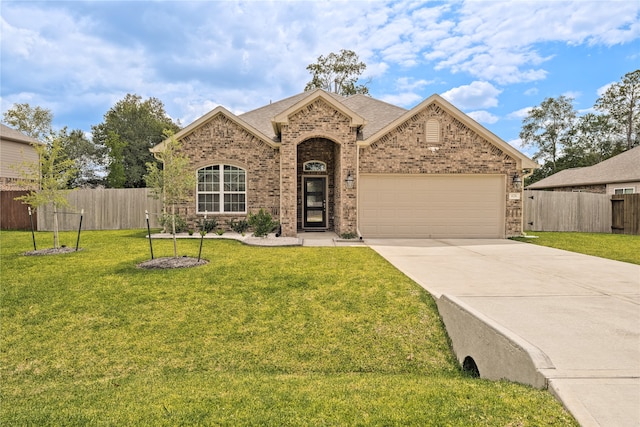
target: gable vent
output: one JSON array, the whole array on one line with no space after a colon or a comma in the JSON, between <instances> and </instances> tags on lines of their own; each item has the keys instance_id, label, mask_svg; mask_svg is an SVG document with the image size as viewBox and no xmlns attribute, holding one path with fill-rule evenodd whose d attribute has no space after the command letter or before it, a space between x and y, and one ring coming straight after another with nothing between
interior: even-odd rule
<instances>
[{"instance_id":1,"label":"gable vent","mask_svg":"<svg viewBox=\"0 0 640 427\"><path fill-rule=\"evenodd\" d=\"M436 119L429 119L426 123L425 135L427 143L438 143L440 140L440 122Z\"/></svg>"}]
</instances>

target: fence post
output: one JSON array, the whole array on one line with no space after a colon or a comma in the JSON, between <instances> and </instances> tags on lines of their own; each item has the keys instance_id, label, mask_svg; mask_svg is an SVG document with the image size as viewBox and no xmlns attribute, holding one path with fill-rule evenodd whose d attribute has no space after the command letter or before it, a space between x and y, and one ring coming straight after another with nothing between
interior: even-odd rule
<instances>
[{"instance_id":1,"label":"fence post","mask_svg":"<svg viewBox=\"0 0 640 427\"><path fill-rule=\"evenodd\" d=\"M82 225L84 209L81 209L79 226L78 231L78 232L75 251L77 252L78 251L80 236L81 229Z\"/></svg>"},{"instance_id":2,"label":"fence post","mask_svg":"<svg viewBox=\"0 0 640 427\"><path fill-rule=\"evenodd\" d=\"M151 256L152 261L154 258L152 245L152 241L150 229L149 217L148 210L145 210L145 214L147 227L149 240Z\"/></svg>"},{"instance_id":3,"label":"fence post","mask_svg":"<svg viewBox=\"0 0 640 427\"><path fill-rule=\"evenodd\" d=\"M35 238L33 221L32 212L30 205L28 208L28 212L31 226L31 230L33 243L34 251L36 251L36 242Z\"/></svg>"}]
</instances>

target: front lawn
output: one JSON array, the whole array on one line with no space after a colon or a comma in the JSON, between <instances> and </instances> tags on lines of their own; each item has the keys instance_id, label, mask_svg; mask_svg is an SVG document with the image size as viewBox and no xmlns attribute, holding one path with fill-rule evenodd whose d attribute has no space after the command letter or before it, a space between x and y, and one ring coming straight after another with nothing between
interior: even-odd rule
<instances>
[{"instance_id":1,"label":"front lawn","mask_svg":"<svg viewBox=\"0 0 640 427\"><path fill-rule=\"evenodd\" d=\"M537 238L515 238L517 240L549 247L626 262L636 264L640 264L640 236L633 235L594 233L566 232L535 232L531 231L526 234L533 236L537 236Z\"/></svg>"},{"instance_id":2,"label":"front lawn","mask_svg":"<svg viewBox=\"0 0 640 427\"><path fill-rule=\"evenodd\" d=\"M176 270L141 270L135 264L149 259L149 247L143 231L83 232L79 252L46 256L22 256L32 248L30 232L1 232L1 272L0 425L276 425L562 426L577 425L548 392L507 382L494 382L466 377L458 368L431 296L368 248L279 248L247 247L236 241L204 240L203 257L211 261L205 266ZM179 253L197 257L198 240L179 240ZM154 241L155 256L171 256L171 241ZM39 249L51 244L51 233L37 233ZM61 244L75 245L75 233L61 233Z\"/></svg>"}]
</instances>

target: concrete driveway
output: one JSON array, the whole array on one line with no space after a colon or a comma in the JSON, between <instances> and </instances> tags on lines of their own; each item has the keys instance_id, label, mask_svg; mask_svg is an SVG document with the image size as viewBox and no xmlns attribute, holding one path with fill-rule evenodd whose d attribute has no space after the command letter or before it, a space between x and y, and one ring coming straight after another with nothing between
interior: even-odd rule
<instances>
[{"instance_id":1,"label":"concrete driveway","mask_svg":"<svg viewBox=\"0 0 640 427\"><path fill-rule=\"evenodd\" d=\"M536 370L546 378L546 384L583 426L640 427L640 266L507 240L417 240L367 239L365 243L441 301L451 298L485 323L511 337L530 353L541 351L547 362L538 364ZM540 360L540 355L532 355L533 360Z\"/></svg>"}]
</instances>

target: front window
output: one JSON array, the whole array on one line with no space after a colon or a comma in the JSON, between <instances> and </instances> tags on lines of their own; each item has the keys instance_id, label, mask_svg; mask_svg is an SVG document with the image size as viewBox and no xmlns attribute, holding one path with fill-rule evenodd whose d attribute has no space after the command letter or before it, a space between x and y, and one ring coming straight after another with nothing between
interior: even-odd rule
<instances>
[{"instance_id":1,"label":"front window","mask_svg":"<svg viewBox=\"0 0 640 427\"><path fill-rule=\"evenodd\" d=\"M246 173L244 169L229 165L213 165L197 170L197 212L200 213L210 212L215 213L246 213Z\"/></svg>"}]
</instances>

